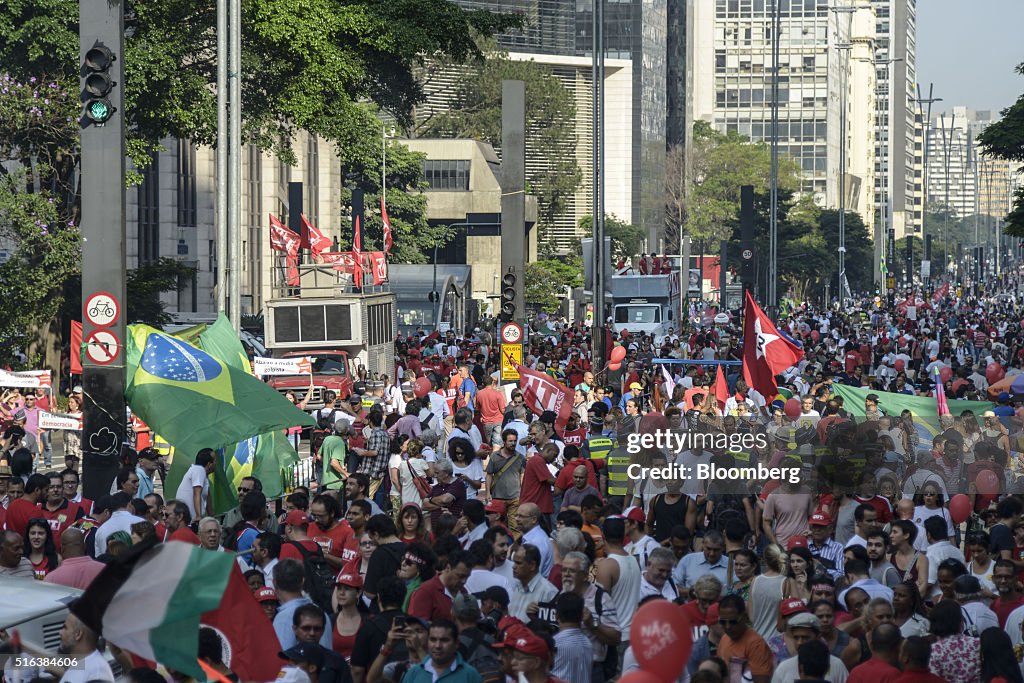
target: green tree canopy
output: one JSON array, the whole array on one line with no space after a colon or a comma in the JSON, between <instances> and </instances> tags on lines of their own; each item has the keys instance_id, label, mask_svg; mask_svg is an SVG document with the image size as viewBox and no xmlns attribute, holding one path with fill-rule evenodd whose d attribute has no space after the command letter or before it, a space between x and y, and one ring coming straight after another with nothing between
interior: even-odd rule
<instances>
[{"instance_id":1,"label":"green tree canopy","mask_svg":"<svg viewBox=\"0 0 1024 683\"><path fill-rule=\"evenodd\" d=\"M583 286L582 259L578 256L574 255L564 259L548 259L526 264L525 274L525 302L537 307L548 313L557 312L566 287L573 288Z\"/></svg>"},{"instance_id":2,"label":"green tree canopy","mask_svg":"<svg viewBox=\"0 0 1024 683\"><path fill-rule=\"evenodd\" d=\"M977 137L984 154L1015 162L1024 162L1024 93L1015 101L1015 103L1001 112L1002 119L990 125ZM1024 187L1015 190L1013 206L1005 219L1005 234L1024 238ZM1015 67L1018 74L1024 75L1024 62Z\"/></svg>"},{"instance_id":3,"label":"green tree canopy","mask_svg":"<svg viewBox=\"0 0 1024 683\"><path fill-rule=\"evenodd\" d=\"M613 259L627 258L640 255L642 251L646 233L641 227L623 221L612 214L606 214L604 224L606 237L610 239ZM579 232L588 237L593 235L593 217L589 215L582 217L579 222ZM580 253L580 242L576 240L570 244L570 250L574 253Z\"/></svg>"}]
</instances>

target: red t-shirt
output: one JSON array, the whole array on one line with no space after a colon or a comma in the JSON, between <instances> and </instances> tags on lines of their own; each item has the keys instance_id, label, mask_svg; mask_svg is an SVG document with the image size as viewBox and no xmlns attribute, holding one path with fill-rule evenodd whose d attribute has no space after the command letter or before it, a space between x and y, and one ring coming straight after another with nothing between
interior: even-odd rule
<instances>
[{"instance_id":1,"label":"red t-shirt","mask_svg":"<svg viewBox=\"0 0 1024 683\"><path fill-rule=\"evenodd\" d=\"M990 608L996 615L998 619L1000 628L1005 628L1007 620L1011 612L1024 604L1024 594L1010 602L1006 602L1002 598L998 598L990 604Z\"/></svg>"},{"instance_id":2,"label":"red t-shirt","mask_svg":"<svg viewBox=\"0 0 1024 683\"><path fill-rule=\"evenodd\" d=\"M700 611L699 605L696 600L691 600L680 607L691 625L694 642L708 632L707 615Z\"/></svg>"},{"instance_id":3,"label":"red t-shirt","mask_svg":"<svg viewBox=\"0 0 1024 683\"><path fill-rule=\"evenodd\" d=\"M860 363L860 354L852 350L846 353L844 361L845 361L845 370L847 374L852 374Z\"/></svg>"},{"instance_id":4,"label":"red t-shirt","mask_svg":"<svg viewBox=\"0 0 1024 683\"><path fill-rule=\"evenodd\" d=\"M309 525L308 536L319 545L326 556L328 554L339 558L343 557L344 550L354 535L350 526L346 520L342 519L331 528L326 530L321 529L315 522Z\"/></svg>"},{"instance_id":5,"label":"red t-shirt","mask_svg":"<svg viewBox=\"0 0 1024 683\"><path fill-rule=\"evenodd\" d=\"M563 443L567 446L573 445L580 449L585 439L588 431L582 427L573 430L568 430L563 433Z\"/></svg>"},{"instance_id":6,"label":"red t-shirt","mask_svg":"<svg viewBox=\"0 0 1024 683\"><path fill-rule=\"evenodd\" d=\"M197 535L188 527L182 527L171 533L167 540L170 541L179 541L198 546L200 545L200 541Z\"/></svg>"},{"instance_id":7,"label":"red t-shirt","mask_svg":"<svg viewBox=\"0 0 1024 683\"><path fill-rule=\"evenodd\" d=\"M536 455L527 458L521 487L520 504L528 502L537 504L541 513L550 514L554 513L551 485L555 483L555 479L549 470L547 464L541 456Z\"/></svg>"},{"instance_id":8,"label":"red t-shirt","mask_svg":"<svg viewBox=\"0 0 1024 683\"><path fill-rule=\"evenodd\" d=\"M584 458L578 458L569 462L558 474L555 484L556 487L565 491L574 486L573 476L573 472L576 467L580 465L586 466L588 470L588 483L596 489L598 488L596 474L596 470L593 462Z\"/></svg>"},{"instance_id":9,"label":"red t-shirt","mask_svg":"<svg viewBox=\"0 0 1024 683\"><path fill-rule=\"evenodd\" d=\"M6 518L6 526L7 530L13 531L22 536L26 533L29 520L40 517L40 507L36 504L29 501L24 498L19 498L10 502L7 509Z\"/></svg>"},{"instance_id":10,"label":"red t-shirt","mask_svg":"<svg viewBox=\"0 0 1024 683\"><path fill-rule=\"evenodd\" d=\"M302 563L305 559L293 543L298 543L310 553L315 555L321 547L318 543L311 539L304 539L300 541L286 541L282 543L281 550L279 556L279 560L288 559L294 559Z\"/></svg>"},{"instance_id":11,"label":"red t-shirt","mask_svg":"<svg viewBox=\"0 0 1024 683\"><path fill-rule=\"evenodd\" d=\"M34 578L41 581L54 568L49 567L49 563L48 558L44 555L40 563L38 564L32 563L34 575Z\"/></svg>"},{"instance_id":12,"label":"red t-shirt","mask_svg":"<svg viewBox=\"0 0 1024 683\"><path fill-rule=\"evenodd\" d=\"M873 657L856 666L849 672L848 683L891 683L901 676L902 672L897 668L879 659Z\"/></svg>"},{"instance_id":13,"label":"red t-shirt","mask_svg":"<svg viewBox=\"0 0 1024 683\"><path fill-rule=\"evenodd\" d=\"M869 499L865 499L859 496L854 497L857 502L861 504L868 504L876 509L879 524L888 524L892 519L892 513L890 505L887 500L877 495Z\"/></svg>"},{"instance_id":14,"label":"red t-shirt","mask_svg":"<svg viewBox=\"0 0 1024 683\"><path fill-rule=\"evenodd\" d=\"M84 512L79 505L64 499L61 505L57 509L52 511L48 510L45 504L41 507L41 516L48 521L58 554L61 552L61 536L64 531L71 526L80 518L85 516Z\"/></svg>"},{"instance_id":15,"label":"red t-shirt","mask_svg":"<svg viewBox=\"0 0 1024 683\"><path fill-rule=\"evenodd\" d=\"M502 424L504 413L507 404L503 393L492 387L487 387L478 391L476 397L476 408L482 422L486 424Z\"/></svg>"}]
</instances>

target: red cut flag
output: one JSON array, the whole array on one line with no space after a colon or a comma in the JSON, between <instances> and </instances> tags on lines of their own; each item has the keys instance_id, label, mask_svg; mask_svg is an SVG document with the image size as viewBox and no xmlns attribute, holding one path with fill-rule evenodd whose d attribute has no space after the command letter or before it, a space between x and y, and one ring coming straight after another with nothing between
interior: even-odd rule
<instances>
[{"instance_id":1,"label":"red cut flag","mask_svg":"<svg viewBox=\"0 0 1024 683\"><path fill-rule=\"evenodd\" d=\"M83 373L81 362L82 340L82 323L78 321L71 321L70 348L70 373L80 375Z\"/></svg>"},{"instance_id":2,"label":"red cut flag","mask_svg":"<svg viewBox=\"0 0 1024 683\"><path fill-rule=\"evenodd\" d=\"M941 287L937 289L934 293L932 298L933 302L937 303L943 298L949 294L949 283L947 282Z\"/></svg>"},{"instance_id":3,"label":"red cut flag","mask_svg":"<svg viewBox=\"0 0 1024 683\"><path fill-rule=\"evenodd\" d=\"M545 373L532 370L520 365L515 365L520 375L520 387L524 400L524 405L538 416L547 411L553 411L556 415L555 429L560 432L565 428L573 407L574 395L572 391Z\"/></svg>"},{"instance_id":4,"label":"red cut flag","mask_svg":"<svg viewBox=\"0 0 1024 683\"><path fill-rule=\"evenodd\" d=\"M355 287L362 288L363 262L361 244L361 234L360 217L356 214L354 225L353 249L352 250L354 261L354 265L353 276Z\"/></svg>"},{"instance_id":5,"label":"red cut flag","mask_svg":"<svg viewBox=\"0 0 1024 683\"><path fill-rule=\"evenodd\" d=\"M796 346L780 333L770 319L758 305L748 290L746 296L744 312L743 353L743 375L748 386L756 390L764 396L775 396L778 392L775 377L799 361L804 356L803 351Z\"/></svg>"},{"instance_id":6,"label":"red cut flag","mask_svg":"<svg viewBox=\"0 0 1024 683\"><path fill-rule=\"evenodd\" d=\"M387 212L384 198L381 196L381 215L383 226L383 233L384 251L387 255L391 254L393 243L393 236L390 221Z\"/></svg>"},{"instance_id":7,"label":"red cut flag","mask_svg":"<svg viewBox=\"0 0 1024 683\"><path fill-rule=\"evenodd\" d=\"M288 253L295 250L296 254L300 244L300 237L284 225L272 214L270 214L270 245L273 250Z\"/></svg>"},{"instance_id":8,"label":"red cut flag","mask_svg":"<svg viewBox=\"0 0 1024 683\"><path fill-rule=\"evenodd\" d=\"M301 218L309 248L315 257L320 256L322 252L330 250L333 245L332 240L327 237L308 221L306 217L302 214Z\"/></svg>"},{"instance_id":9,"label":"red cut flag","mask_svg":"<svg viewBox=\"0 0 1024 683\"><path fill-rule=\"evenodd\" d=\"M388 279L388 269L386 256L384 252L372 252L369 254L373 269L373 281L374 285L379 285Z\"/></svg>"},{"instance_id":10,"label":"red cut flag","mask_svg":"<svg viewBox=\"0 0 1024 683\"><path fill-rule=\"evenodd\" d=\"M726 401L729 397L729 391L725 376L722 370L722 366L718 364L716 372L716 378L714 388L714 394L718 402L720 409L724 409Z\"/></svg>"},{"instance_id":11,"label":"red cut flag","mask_svg":"<svg viewBox=\"0 0 1024 683\"><path fill-rule=\"evenodd\" d=\"M297 253L288 253L286 259L286 275L287 285L290 287L298 287L301 285L301 281L298 268L298 257Z\"/></svg>"},{"instance_id":12,"label":"red cut flag","mask_svg":"<svg viewBox=\"0 0 1024 683\"><path fill-rule=\"evenodd\" d=\"M281 667L281 661L278 657L280 645L272 624L249 588L237 564L232 569L220 606L216 609L203 614L201 620L202 625L212 628L227 646L223 648L225 665L243 681L273 681Z\"/></svg>"}]
</instances>

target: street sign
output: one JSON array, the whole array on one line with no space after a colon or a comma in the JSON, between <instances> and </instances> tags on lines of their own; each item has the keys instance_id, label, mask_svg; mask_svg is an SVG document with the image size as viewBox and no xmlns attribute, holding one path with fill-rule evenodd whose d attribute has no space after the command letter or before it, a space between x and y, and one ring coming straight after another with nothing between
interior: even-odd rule
<instances>
[{"instance_id":1,"label":"street sign","mask_svg":"<svg viewBox=\"0 0 1024 683\"><path fill-rule=\"evenodd\" d=\"M921 276L922 280L928 280L930 277L930 260L923 260L921 263Z\"/></svg>"},{"instance_id":2,"label":"street sign","mask_svg":"<svg viewBox=\"0 0 1024 683\"><path fill-rule=\"evenodd\" d=\"M895 278L893 277L888 277L887 280L887 288L891 290L895 289Z\"/></svg>"},{"instance_id":3,"label":"street sign","mask_svg":"<svg viewBox=\"0 0 1024 683\"><path fill-rule=\"evenodd\" d=\"M504 381L512 381L519 380L520 376L516 368L517 365L522 363L523 359L523 346L520 344L510 344L504 343L500 345L501 361L501 379Z\"/></svg>"},{"instance_id":4,"label":"street sign","mask_svg":"<svg viewBox=\"0 0 1024 683\"><path fill-rule=\"evenodd\" d=\"M744 261L748 261L752 260L754 255L752 250L748 248L749 249L743 249L741 253L741 257Z\"/></svg>"},{"instance_id":5,"label":"street sign","mask_svg":"<svg viewBox=\"0 0 1024 683\"><path fill-rule=\"evenodd\" d=\"M87 357L93 362L100 365L106 365L111 363L120 355L120 342L114 333L108 330L96 330L87 337L85 341Z\"/></svg>"},{"instance_id":6,"label":"street sign","mask_svg":"<svg viewBox=\"0 0 1024 683\"><path fill-rule=\"evenodd\" d=\"M517 344L521 343L523 332L522 327L516 323L507 323L501 327L501 336L503 344Z\"/></svg>"},{"instance_id":7,"label":"street sign","mask_svg":"<svg viewBox=\"0 0 1024 683\"><path fill-rule=\"evenodd\" d=\"M114 296L106 292L97 292L88 297L83 308L85 320L95 326L100 327L108 327L118 320L120 312L120 304Z\"/></svg>"}]
</instances>

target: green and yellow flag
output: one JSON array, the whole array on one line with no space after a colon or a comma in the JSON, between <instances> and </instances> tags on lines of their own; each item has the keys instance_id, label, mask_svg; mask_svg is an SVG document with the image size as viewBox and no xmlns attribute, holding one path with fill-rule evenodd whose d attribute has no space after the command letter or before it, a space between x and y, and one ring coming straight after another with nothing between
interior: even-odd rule
<instances>
[{"instance_id":1,"label":"green and yellow flag","mask_svg":"<svg viewBox=\"0 0 1024 683\"><path fill-rule=\"evenodd\" d=\"M144 325L131 325L128 333L126 399L134 413L173 446L177 456L167 483L168 494L175 491L180 478L173 475L187 467L201 448L225 449L234 455L237 445L259 435L282 430L295 426L313 426L313 418L297 408L272 388L245 371L237 354L227 354L228 363L184 341ZM225 478L223 485L215 487L228 496L214 506L221 509L235 495Z\"/></svg>"}]
</instances>

